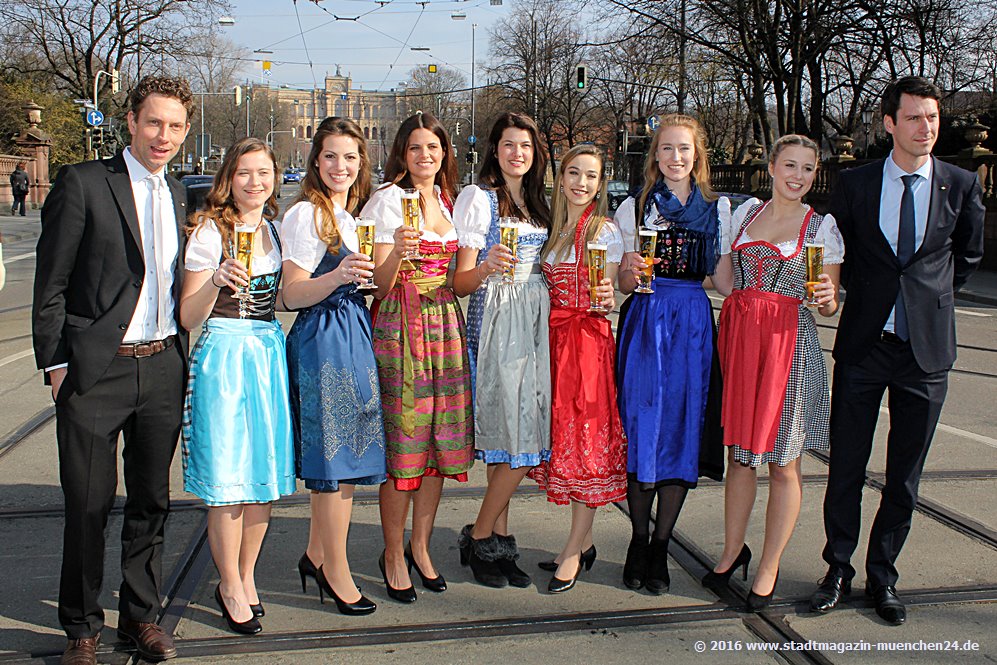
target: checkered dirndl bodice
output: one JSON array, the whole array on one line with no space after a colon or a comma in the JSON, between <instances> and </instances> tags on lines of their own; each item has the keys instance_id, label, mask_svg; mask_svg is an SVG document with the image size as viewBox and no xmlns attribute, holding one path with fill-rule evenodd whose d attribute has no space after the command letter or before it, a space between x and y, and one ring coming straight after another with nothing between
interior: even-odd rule
<instances>
[{"instance_id":1,"label":"checkered dirndl bodice","mask_svg":"<svg viewBox=\"0 0 997 665\"><path fill-rule=\"evenodd\" d=\"M760 203L752 206L746 215L733 241L731 254L735 289L754 289L781 294L803 301L805 294L806 270L804 245L815 240L823 218L811 208L807 213L798 238L796 250L791 256L783 256L779 248L765 241L753 240L741 241L745 230L767 204Z\"/></svg>"}]
</instances>

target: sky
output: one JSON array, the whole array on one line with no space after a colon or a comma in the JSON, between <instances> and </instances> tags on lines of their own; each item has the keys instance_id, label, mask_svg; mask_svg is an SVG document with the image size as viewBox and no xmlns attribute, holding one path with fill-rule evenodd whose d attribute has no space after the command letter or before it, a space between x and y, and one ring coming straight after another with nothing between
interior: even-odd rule
<instances>
[{"instance_id":1,"label":"sky","mask_svg":"<svg viewBox=\"0 0 997 665\"><path fill-rule=\"evenodd\" d=\"M353 86L369 90L390 90L406 79L413 67L434 64L457 68L470 82L471 74L472 24L477 24L474 41L475 59L479 67L487 60L491 27L515 10L516 0L502 0L502 5L492 5L493 0L382 0L296 0L231 0L234 24L223 29L227 38L250 51L267 50L273 54L253 53L258 62L248 65L244 74L257 82L267 81L262 72L262 59L271 60L270 85L300 88L322 87L325 73L334 74L338 64L343 74L352 76ZM467 16L465 20L453 20L451 15L459 12ZM411 51L412 47L429 50Z\"/></svg>"}]
</instances>

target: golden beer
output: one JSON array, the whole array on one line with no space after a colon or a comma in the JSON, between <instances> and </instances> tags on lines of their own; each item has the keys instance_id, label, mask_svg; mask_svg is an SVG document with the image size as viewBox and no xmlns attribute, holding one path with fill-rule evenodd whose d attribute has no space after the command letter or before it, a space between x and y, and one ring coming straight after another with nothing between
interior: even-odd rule
<instances>
[{"instance_id":1,"label":"golden beer","mask_svg":"<svg viewBox=\"0 0 997 665\"><path fill-rule=\"evenodd\" d=\"M357 231L359 248L359 252L368 256L373 262L374 249L375 223L373 220L362 218L357 218ZM375 289L376 287L372 276L364 279L357 288L363 290Z\"/></svg>"},{"instance_id":2,"label":"golden beer","mask_svg":"<svg viewBox=\"0 0 997 665\"><path fill-rule=\"evenodd\" d=\"M518 219L510 217L500 218L500 243L508 248L515 257L518 251ZM515 267L514 263L502 271L502 281L508 283L514 282Z\"/></svg>"},{"instance_id":3,"label":"golden beer","mask_svg":"<svg viewBox=\"0 0 997 665\"><path fill-rule=\"evenodd\" d=\"M414 188L407 188L402 190L401 199L402 206L403 224L408 227L417 231L420 231L421 222L419 201L420 197L418 190ZM406 253L402 258L410 260L423 258L418 251Z\"/></svg>"},{"instance_id":4,"label":"golden beer","mask_svg":"<svg viewBox=\"0 0 997 665\"><path fill-rule=\"evenodd\" d=\"M588 267L590 290L590 306L589 311L602 312L607 310L602 306L596 293L596 289L605 277L607 254L608 245L597 243L587 243L587 251Z\"/></svg>"},{"instance_id":5,"label":"golden beer","mask_svg":"<svg viewBox=\"0 0 997 665\"><path fill-rule=\"evenodd\" d=\"M657 231L646 229L641 229L638 236L639 244L639 253L645 264L640 275L638 277L638 285L635 291L639 293L653 293L654 291L651 285L653 278L653 262L655 255L656 247Z\"/></svg>"},{"instance_id":6,"label":"golden beer","mask_svg":"<svg viewBox=\"0 0 997 665\"><path fill-rule=\"evenodd\" d=\"M248 274L252 276L252 258L256 232L256 228L248 226L240 225L235 228L235 243L234 252L236 260L243 266ZM244 319L247 315L246 300L250 298L249 285L236 289L233 297L239 300L239 316Z\"/></svg>"},{"instance_id":7,"label":"golden beer","mask_svg":"<svg viewBox=\"0 0 997 665\"><path fill-rule=\"evenodd\" d=\"M820 244L806 243L805 248L806 274L806 284L807 306L817 306L814 290L820 283L819 276L823 271L823 255L824 245Z\"/></svg>"}]
</instances>

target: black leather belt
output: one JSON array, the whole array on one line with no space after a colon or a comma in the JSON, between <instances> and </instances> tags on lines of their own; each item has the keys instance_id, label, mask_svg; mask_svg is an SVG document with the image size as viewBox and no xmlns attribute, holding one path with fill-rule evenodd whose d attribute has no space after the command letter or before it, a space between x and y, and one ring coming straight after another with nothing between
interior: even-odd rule
<instances>
[{"instance_id":1,"label":"black leather belt","mask_svg":"<svg viewBox=\"0 0 997 665\"><path fill-rule=\"evenodd\" d=\"M175 342L175 336L171 336L163 340L158 340L147 342L120 345L116 355L121 356L139 358L152 356L172 347Z\"/></svg>"},{"instance_id":2,"label":"black leather belt","mask_svg":"<svg viewBox=\"0 0 997 665\"><path fill-rule=\"evenodd\" d=\"M893 332L887 331L883 331L881 334L881 341L893 344L903 344L906 342Z\"/></svg>"}]
</instances>

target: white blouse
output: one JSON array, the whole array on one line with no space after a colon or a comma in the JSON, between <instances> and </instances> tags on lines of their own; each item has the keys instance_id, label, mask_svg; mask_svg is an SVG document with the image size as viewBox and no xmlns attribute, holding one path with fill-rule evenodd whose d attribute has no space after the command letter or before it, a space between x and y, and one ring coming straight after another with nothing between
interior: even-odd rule
<instances>
[{"instance_id":1,"label":"white blouse","mask_svg":"<svg viewBox=\"0 0 997 665\"><path fill-rule=\"evenodd\" d=\"M198 272L218 269L222 255L222 237L213 220L205 220L190 236L187 242L184 269L191 272ZM251 273L255 275L261 275L275 272L279 269L281 261L281 254L270 230L270 225L263 221L263 227L270 236L271 248L265 256L253 256L251 267Z\"/></svg>"},{"instance_id":2,"label":"white blouse","mask_svg":"<svg viewBox=\"0 0 997 665\"><path fill-rule=\"evenodd\" d=\"M289 260L310 274L314 272L328 251L328 245L318 236L316 216L318 212L314 205L307 201L297 203L285 213L280 229L284 260ZM336 221L343 244L352 252L358 251L359 245L354 217L342 208L335 204Z\"/></svg>"},{"instance_id":3,"label":"white blouse","mask_svg":"<svg viewBox=\"0 0 997 665\"><path fill-rule=\"evenodd\" d=\"M636 251L635 236L636 229L635 220L635 197L628 197L619 207L614 217L614 221L620 230L623 240L625 251L630 252ZM729 247L730 241L725 235L730 227L731 213L731 203L727 197L719 197L718 202L718 215L721 247ZM644 220L644 226L650 229L661 230L668 228L670 223L662 218L653 205Z\"/></svg>"},{"instance_id":4,"label":"white blouse","mask_svg":"<svg viewBox=\"0 0 997 665\"><path fill-rule=\"evenodd\" d=\"M832 215L824 215L815 235L814 242L824 245L823 260L824 264L839 264L843 262L845 249L842 237ZM731 246L737 239L737 234L749 210L754 206L762 203L758 198L752 198L739 206L730 219L728 227L721 237L721 254L727 254L731 253ZM783 256L791 256L797 251L798 238L781 242L774 245ZM742 242L753 242L752 238L749 233L751 222L740 236Z\"/></svg>"},{"instance_id":5,"label":"white blouse","mask_svg":"<svg viewBox=\"0 0 997 665\"><path fill-rule=\"evenodd\" d=\"M459 246L481 250L485 249L487 237L492 221L491 201L487 191L475 185L469 185L462 190L455 201L453 217L458 239ZM525 220L521 220L517 225L519 235L532 234L546 234L547 230L542 227L536 226Z\"/></svg>"},{"instance_id":6,"label":"white blouse","mask_svg":"<svg viewBox=\"0 0 997 665\"><path fill-rule=\"evenodd\" d=\"M607 246L607 263L619 263L623 257L624 249L623 238L616 224L612 220L607 220L597 237L596 242ZM569 249L568 253L561 263L574 263L576 259L574 247L572 244ZM553 259L552 255L549 251L543 261L550 263Z\"/></svg>"},{"instance_id":7,"label":"white blouse","mask_svg":"<svg viewBox=\"0 0 997 665\"><path fill-rule=\"evenodd\" d=\"M361 212L361 217L373 219L375 223L375 243L394 244L394 231L403 224L403 217L401 200L402 188L395 184L390 184L379 188L373 193ZM447 241L456 238L456 230L452 229L442 237L436 233L425 229L425 219L420 209L420 218L421 238L432 241ZM443 216L453 224L452 217L448 207L444 204L440 187L433 185Z\"/></svg>"}]
</instances>

